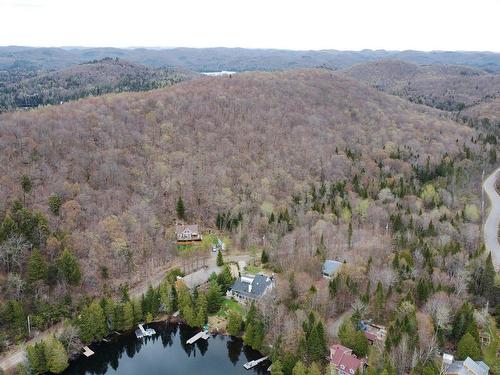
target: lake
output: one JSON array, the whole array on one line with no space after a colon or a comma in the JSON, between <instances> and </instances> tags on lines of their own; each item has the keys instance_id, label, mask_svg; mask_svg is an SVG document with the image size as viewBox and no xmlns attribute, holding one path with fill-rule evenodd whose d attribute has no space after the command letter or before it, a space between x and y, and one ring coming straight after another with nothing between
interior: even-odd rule
<instances>
[{"instance_id":1,"label":"lake","mask_svg":"<svg viewBox=\"0 0 500 375\"><path fill-rule=\"evenodd\" d=\"M137 339L134 333L118 335L108 343L104 342L92 345L91 349L96 353L91 357L87 358L82 356L72 362L64 374L139 374L143 375L156 374L168 375L193 374L213 375L218 374L269 374L266 370L271 364L267 361L249 370L243 369L243 364L251 360L260 358L261 354L244 345L241 339L229 336L213 335L207 340L200 339L193 345L189 345L185 342L199 331L185 325L158 323L147 326L154 328L158 334L154 336L141 339Z\"/></svg>"}]
</instances>

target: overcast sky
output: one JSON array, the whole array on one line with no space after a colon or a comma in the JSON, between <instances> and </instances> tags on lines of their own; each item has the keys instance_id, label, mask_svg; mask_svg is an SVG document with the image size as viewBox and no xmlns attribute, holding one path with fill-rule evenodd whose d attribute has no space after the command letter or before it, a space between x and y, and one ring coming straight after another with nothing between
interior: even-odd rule
<instances>
[{"instance_id":1,"label":"overcast sky","mask_svg":"<svg viewBox=\"0 0 500 375\"><path fill-rule=\"evenodd\" d=\"M500 52L500 0L300 0L157 0L0 0L0 45L58 46L171 47L183 46L190 47L234 47L300 49L330 49L353 50L365 49L470 50L486 50Z\"/></svg>"}]
</instances>

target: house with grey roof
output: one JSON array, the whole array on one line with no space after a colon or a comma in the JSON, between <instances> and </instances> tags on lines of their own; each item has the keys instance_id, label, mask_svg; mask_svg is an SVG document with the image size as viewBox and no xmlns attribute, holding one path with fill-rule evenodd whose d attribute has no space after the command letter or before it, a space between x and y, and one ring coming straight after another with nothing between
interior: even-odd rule
<instances>
[{"instance_id":1,"label":"house with grey roof","mask_svg":"<svg viewBox=\"0 0 500 375\"><path fill-rule=\"evenodd\" d=\"M463 361L454 361L453 356L448 354L443 354L443 369L446 375L489 375L489 366L482 361L475 361L468 357Z\"/></svg>"},{"instance_id":2,"label":"house with grey roof","mask_svg":"<svg viewBox=\"0 0 500 375\"><path fill-rule=\"evenodd\" d=\"M335 260L326 260L323 265L322 272L323 277L327 278L331 278L336 276L336 275L340 270L343 264L343 263L340 262Z\"/></svg>"},{"instance_id":3,"label":"house with grey roof","mask_svg":"<svg viewBox=\"0 0 500 375\"><path fill-rule=\"evenodd\" d=\"M236 299L239 303L244 303L258 300L273 288L274 284L273 278L262 274L258 274L256 275L246 275L238 278L227 292L227 296Z\"/></svg>"}]
</instances>

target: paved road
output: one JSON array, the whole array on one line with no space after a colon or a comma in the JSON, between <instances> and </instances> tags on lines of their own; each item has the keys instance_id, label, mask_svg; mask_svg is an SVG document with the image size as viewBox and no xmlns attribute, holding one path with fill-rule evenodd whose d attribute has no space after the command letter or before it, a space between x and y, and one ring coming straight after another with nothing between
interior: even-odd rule
<instances>
[{"instance_id":1,"label":"paved road","mask_svg":"<svg viewBox=\"0 0 500 375\"><path fill-rule=\"evenodd\" d=\"M498 238L498 234L500 222L500 197L495 188L497 177L500 176L500 168L499 168L489 176L483 183L483 188L488 196L491 204L490 211L484 225L484 240L487 251L491 252L493 263L497 272L500 272L500 246Z\"/></svg>"}]
</instances>

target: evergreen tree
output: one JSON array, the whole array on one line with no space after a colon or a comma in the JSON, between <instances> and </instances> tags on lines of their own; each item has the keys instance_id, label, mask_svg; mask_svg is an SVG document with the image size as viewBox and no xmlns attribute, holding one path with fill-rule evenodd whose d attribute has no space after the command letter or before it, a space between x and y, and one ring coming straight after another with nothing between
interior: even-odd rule
<instances>
[{"instance_id":1,"label":"evergreen tree","mask_svg":"<svg viewBox=\"0 0 500 375\"><path fill-rule=\"evenodd\" d=\"M351 248L352 242L353 229L352 226L352 220L350 220L348 226L348 248Z\"/></svg>"},{"instance_id":2,"label":"evergreen tree","mask_svg":"<svg viewBox=\"0 0 500 375\"><path fill-rule=\"evenodd\" d=\"M48 277L48 267L39 249L36 249L32 251L28 264L28 281L31 283L35 282L39 280L46 281Z\"/></svg>"},{"instance_id":3,"label":"evergreen tree","mask_svg":"<svg viewBox=\"0 0 500 375\"><path fill-rule=\"evenodd\" d=\"M272 363L270 374L273 375L282 375L284 374L282 368L282 366L280 360L277 360Z\"/></svg>"},{"instance_id":4,"label":"evergreen tree","mask_svg":"<svg viewBox=\"0 0 500 375\"><path fill-rule=\"evenodd\" d=\"M29 367L32 375L43 374L48 371L47 362L45 354L45 345L42 341L32 346L28 344L27 351L27 355Z\"/></svg>"},{"instance_id":5,"label":"evergreen tree","mask_svg":"<svg viewBox=\"0 0 500 375\"><path fill-rule=\"evenodd\" d=\"M62 199L59 195L55 194L51 194L48 199L48 203L50 210L55 216L59 216L61 205L62 207Z\"/></svg>"},{"instance_id":6,"label":"evergreen tree","mask_svg":"<svg viewBox=\"0 0 500 375\"><path fill-rule=\"evenodd\" d=\"M64 347L60 341L55 338L50 338L46 343L46 350L47 366L49 371L53 373L58 374L64 371L68 366L68 356Z\"/></svg>"},{"instance_id":7,"label":"evergreen tree","mask_svg":"<svg viewBox=\"0 0 500 375\"><path fill-rule=\"evenodd\" d=\"M136 324L142 321L143 317L142 305L138 299L132 301L133 310L134 322Z\"/></svg>"},{"instance_id":8,"label":"evergreen tree","mask_svg":"<svg viewBox=\"0 0 500 375\"><path fill-rule=\"evenodd\" d=\"M230 288L234 280L232 276L230 271L229 266L225 265L221 273L217 276L217 282L221 288L221 292L224 293Z\"/></svg>"},{"instance_id":9,"label":"evergreen tree","mask_svg":"<svg viewBox=\"0 0 500 375\"><path fill-rule=\"evenodd\" d=\"M481 350L479 346L475 340L470 333L466 333L460 340L458 343L456 357L460 360L464 360L468 357L472 358L473 360L477 360L481 359Z\"/></svg>"},{"instance_id":10,"label":"evergreen tree","mask_svg":"<svg viewBox=\"0 0 500 375\"><path fill-rule=\"evenodd\" d=\"M123 304L123 329L125 330L129 330L133 328L135 322L134 315L134 310L132 302L129 301Z\"/></svg>"},{"instance_id":11,"label":"evergreen tree","mask_svg":"<svg viewBox=\"0 0 500 375\"><path fill-rule=\"evenodd\" d=\"M304 364L300 361L298 361L293 368L292 373L292 375L307 375L307 369Z\"/></svg>"},{"instance_id":12,"label":"evergreen tree","mask_svg":"<svg viewBox=\"0 0 500 375\"><path fill-rule=\"evenodd\" d=\"M229 314L229 317L227 326L227 330L230 335L234 336L238 336L241 332L242 323L242 319L241 315L235 312L231 311Z\"/></svg>"},{"instance_id":13,"label":"evergreen tree","mask_svg":"<svg viewBox=\"0 0 500 375\"><path fill-rule=\"evenodd\" d=\"M26 175L22 175L20 180L22 189L23 191L23 199L24 203L25 201L26 194L28 194L31 192L32 188L32 183L30 177Z\"/></svg>"},{"instance_id":14,"label":"evergreen tree","mask_svg":"<svg viewBox=\"0 0 500 375\"><path fill-rule=\"evenodd\" d=\"M77 324L80 330L80 338L85 342L91 342L95 340L100 340L106 335L108 331L106 321L106 317L102 308L98 302L94 301L81 312L79 319Z\"/></svg>"},{"instance_id":15,"label":"evergreen tree","mask_svg":"<svg viewBox=\"0 0 500 375\"><path fill-rule=\"evenodd\" d=\"M224 265L224 262L221 250L219 249L217 254L216 265L220 267Z\"/></svg>"},{"instance_id":16,"label":"evergreen tree","mask_svg":"<svg viewBox=\"0 0 500 375\"><path fill-rule=\"evenodd\" d=\"M492 257L490 252L487 257L486 261L480 280L480 290L481 294L488 299L491 303L495 303L495 298L497 295L497 291L495 287L495 270L492 261Z\"/></svg>"},{"instance_id":17,"label":"evergreen tree","mask_svg":"<svg viewBox=\"0 0 500 375\"><path fill-rule=\"evenodd\" d=\"M377 316L380 317L383 313L385 304L384 303L384 294L383 287L380 281L379 280L376 287L375 296L375 311Z\"/></svg>"},{"instance_id":18,"label":"evergreen tree","mask_svg":"<svg viewBox=\"0 0 500 375\"><path fill-rule=\"evenodd\" d=\"M179 219L185 220L186 217L185 212L185 206L183 200L181 196L179 196L179 197L176 204L176 212Z\"/></svg>"},{"instance_id":19,"label":"evergreen tree","mask_svg":"<svg viewBox=\"0 0 500 375\"><path fill-rule=\"evenodd\" d=\"M60 256L57 261L58 269L59 274L62 280L66 281L69 285L76 285L80 283L81 278L81 274L79 266L77 261L73 254L69 250L65 249Z\"/></svg>"},{"instance_id":20,"label":"evergreen tree","mask_svg":"<svg viewBox=\"0 0 500 375\"><path fill-rule=\"evenodd\" d=\"M215 281L211 281L210 286L207 292L208 312L208 313L212 314L217 312L220 310L222 303L223 300L221 290L219 284Z\"/></svg>"},{"instance_id":21,"label":"evergreen tree","mask_svg":"<svg viewBox=\"0 0 500 375\"><path fill-rule=\"evenodd\" d=\"M264 248L261 254L261 263L263 264L267 264L269 260L269 257L267 253Z\"/></svg>"},{"instance_id":22,"label":"evergreen tree","mask_svg":"<svg viewBox=\"0 0 500 375\"><path fill-rule=\"evenodd\" d=\"M351 319L346 319L342 324L339 329L339 337L341 344L353 350L353 352L359 357L363 357L367 355L368 349L368 341L366 337L362 331L357 331L353 325Z\"/></svg>"},{"instance_id":23,"label":"evergreen tree","mask_svg":"<svg viewBox=\"0 0 500 375\"><path fill-rule=\"evenodd\" d=\"M206 294L203 292L200 292L196 301L196 325L200 327L203 327L207 321L208 315L207 313L208 309L208 303Z\"/></svg>"}]
</instances>

